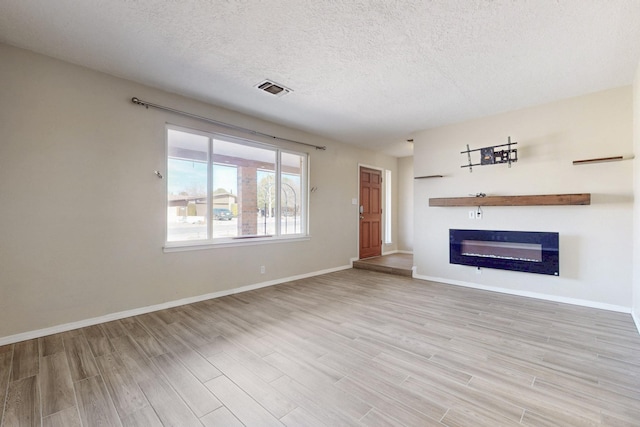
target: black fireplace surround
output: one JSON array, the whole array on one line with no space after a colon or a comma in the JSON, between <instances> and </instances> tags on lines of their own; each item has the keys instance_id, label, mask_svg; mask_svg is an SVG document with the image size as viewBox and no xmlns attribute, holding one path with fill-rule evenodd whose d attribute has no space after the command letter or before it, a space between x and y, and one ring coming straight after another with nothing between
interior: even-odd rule
<instances>
[{"instance_id":1,"label":"black fireplace surround","mask_svg":"<svg viewBox=\"0 0 640 427\"><path fill-rule=\"evenodd\" d=\"M559 276L559 233L555 232L498 231L494 230L472 230L450 229L450 263L473 266Z\"/></svg>"}]
</instances>

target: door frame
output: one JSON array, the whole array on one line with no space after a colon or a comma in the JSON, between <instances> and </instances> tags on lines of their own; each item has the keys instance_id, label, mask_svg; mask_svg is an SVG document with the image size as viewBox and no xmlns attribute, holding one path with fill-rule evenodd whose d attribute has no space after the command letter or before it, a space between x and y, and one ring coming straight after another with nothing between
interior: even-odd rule
<instances>
[{"instance_id":1,"label":"door frame","mask_svg":"<svg viewBox=\"0 0 640 427\"><path fill-rule=\"evenodd\" d=\"M366 168L380 171L383 184L381 190L382 197L381 198L381 204L382 214L380 226L380 233L381 237L385 236L385 231L386 217L387 213L385 208L387 195L386 192L385 181L386 177L385 170L383 167L362 163L358 163L356 172L357 174L357 195L356 216L357 220L356 225L356 260L360 260L360 229L359 208L361 204L360 196L360 172L361 168ZM385 254L385 248L384 237L381 244L381 255Z\"/></svg>"}]
</instances>

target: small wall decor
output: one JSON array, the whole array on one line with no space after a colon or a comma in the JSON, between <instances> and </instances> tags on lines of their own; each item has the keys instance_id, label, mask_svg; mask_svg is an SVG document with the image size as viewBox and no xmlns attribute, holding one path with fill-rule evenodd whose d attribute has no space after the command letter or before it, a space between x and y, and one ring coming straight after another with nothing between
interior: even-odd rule
<instances>
[{"instance_id":1,"label":"small wall decor","mask_svg":"<svg viewBox=\"0 0 640 427\"><path fill-rule=\"evenodd\" d=\"M492 146L471 150L467 143L467 150L460 153L463 154L467 153L468 164L460 166L463 168L468 168L471 173L473 166L484 165L507 163L511 168L511 163L517 162L517 149L511 147L517 144L517 142L511 142L511 138L509 135L507 144ZM471 154L474 152L480 152L480 161L477 163L472 163ZM495 149L501 147L507 147L506 149L498 150Z\"/></svg>"}]
</instances>

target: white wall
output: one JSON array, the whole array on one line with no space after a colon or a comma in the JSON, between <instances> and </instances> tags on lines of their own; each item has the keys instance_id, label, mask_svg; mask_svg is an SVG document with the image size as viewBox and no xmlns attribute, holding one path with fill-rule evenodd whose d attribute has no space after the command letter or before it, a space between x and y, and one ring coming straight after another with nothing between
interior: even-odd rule
<instances>
[{"instance_id":1,"label":"white wall","mask_svg":"<svg viewBox=\"0 0 640 427\"><path fill-rule=\"evenodd\" d=\"M119 312L270 281L348 266L357 255L358 208L350 202L358 196L358 163L364 163L397 172L397 159L314 136L40 55L0 44L0 209L0 338ZM132 96L273 135L328 146L327 152L310 149L310 185L319 189L310 195L310 241L172 253L163 253L166 208L165 182L157 178L153 171L165 169L165 123L216 131L212 125L131 104ZM266 274L260 275L259 266L266 265ZM395 244L385 248L385 252L396 250Z\"/></svg>"},{"instance_id":2,"label":"white wall","mask_svg":"<svg viewBox=\"0 0 640 427\"><path fill-rule=\"evenodd\" d=\"M413 157L404 157L398 159L398 173L399 177L398 192L398 209L399 213L398 226L398 248L400 251L413 252L413 237L414 231L413 224L414 220L413 213L414 206L413 199L414 171L413 166Z\"/></svg>"},{"instance_id":3,"label":"white wall","mask_svg":"<svg viewBox=\"0 0 640 427\"><path fill-rule=\"evenodd\" d=\"M572 161L577 160L628 154L632 153L632 118L633 98L632 87L628 86L544 105L421 132L414 136L414 164L416 176L442 174L444 178L415 181L415 225L414 258L418 276L451 283L495 289L508 292L625 311L630 311L632 286L633 162L627 161L573 166ZM560 277L487 269L482 269L479 276L475 268L449 264L448 253L448 232L450 228L485 229L560 232ZM592 205L585 206L485 207L483 220L468 220L468 211L473 208L452 208L428 207L428 198L466 196L479 192L494 195L558 194L567 193L592 193ZM517 142L519 161L510 169L505 165L477 166L472 173L460 167L467 162L466 154L461 154L468 144L472 149L506 143L509 135Z\"/></svg>"},{"instance_id":4,"label":"white wall","mask_svg":"<svg viewBox=\"0 0 640 427\"><path fill-rule=\"evenodd\" d=\"M640 332L640 63L639 63L634 80L633 91L634 105L633 112L634 134L634 151L635 155L634 164L634 199L636 202L634 205L634 217L633 221L634 229L634 256L633 263L634 267L633 282L633 301L632 303L633 309L632 313L639 332Z\"/></svg>"}]
</instances>

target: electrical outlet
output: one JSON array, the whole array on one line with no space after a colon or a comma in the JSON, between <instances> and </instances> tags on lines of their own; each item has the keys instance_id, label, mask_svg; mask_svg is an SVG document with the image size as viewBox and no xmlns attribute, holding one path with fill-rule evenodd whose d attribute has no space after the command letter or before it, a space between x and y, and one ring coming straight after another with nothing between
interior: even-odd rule
<instances>
[{"instance_id":1,"label":"electrical outlet","mask_svg":"<svg viewBox=\"0 0 640 427\"><path fill-rule=\"evenodd\" d=\"M476 213L476 219L482 219L483 213L481 210L478 210Z\"/></svg>"},{"instance_id":2,"label":"electrical outlet","mask_svg":"<svg viewBox=\"0 0 640 427\"><path fill-rule=\"evenodd\" d=\"M482 273L482 271L480 267L477 267L476 269L476 273L477 275L481 275Z\"/></svg>"},{"instance_id":3,"label":"electrical outlet","mask_svg":"<svg viewBox=\"0 0 640 427\"><path fill-rule=\"evenodd\" d=\"M469 211L468 214L469 219L475 219L476 217L476 212L474 211Z\"/></svg>"},{"instance_id":4,"label":"electrical outlet","mask_svg":"<svg viewBox=\"0 0 640 427\"><path fill-rule=\"evenodd\" d=\"M261 266L260 268L260 272L261 274L265 274L266 270L265 266Z\"/></svg>"}]
</instances>

